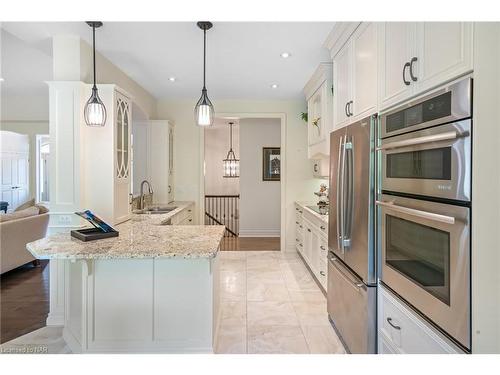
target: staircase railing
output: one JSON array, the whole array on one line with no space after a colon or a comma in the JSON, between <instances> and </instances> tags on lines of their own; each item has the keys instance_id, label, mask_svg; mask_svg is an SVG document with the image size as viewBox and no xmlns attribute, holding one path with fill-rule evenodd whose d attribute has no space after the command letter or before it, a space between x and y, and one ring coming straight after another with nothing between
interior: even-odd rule
<instances>
[{"instance_id":1,"label":"staircase railing","mask_svg":"<svg viewBox=\"0 0 500 375\"><path fill-rule=\"evenodd\" d=\"M226 226L225 237L238 237L239 233L239 205L240 195L205 195L205 224L210 225L222 225Z\"/></svg>"}]
</instances>

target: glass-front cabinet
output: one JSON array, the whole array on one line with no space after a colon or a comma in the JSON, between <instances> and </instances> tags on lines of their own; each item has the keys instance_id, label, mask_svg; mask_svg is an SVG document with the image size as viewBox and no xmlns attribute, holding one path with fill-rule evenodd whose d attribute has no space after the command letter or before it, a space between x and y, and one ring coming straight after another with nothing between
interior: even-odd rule
<instances>
[{"instance_id":1,"label":"glass-front cabinet","mask_svg":"<svg viewBox=\"0 0 500 375\"><path fill-rule=\"evenodd\" d=\"M120 91L115 89L114 94L114 135L115 139L114 144L115 145L114 152L115 156L114 171L114 214L115 222L121 222L127 220L130 215L130 198L131 150L130 144L131 134L131 109L132 103L130 98Z\"/></svg>"}]
</instances>

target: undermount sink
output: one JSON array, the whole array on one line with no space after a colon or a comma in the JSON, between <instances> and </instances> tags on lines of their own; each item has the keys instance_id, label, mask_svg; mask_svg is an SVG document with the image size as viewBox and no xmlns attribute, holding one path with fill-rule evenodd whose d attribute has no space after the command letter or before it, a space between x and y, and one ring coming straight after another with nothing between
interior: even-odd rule
<instances>
[{"instance_id":1,"label":"undermount sink","mask_svg":"<svg viewBox=\"0 0 500 375\"><path fill-rule=\"evenodd\" d=\"M164 214L172 211L176 209L178 207L172 206L168 206L170 207L150 207L145 209L132 211L135 214Z\"/></svg>"}]
</instances>

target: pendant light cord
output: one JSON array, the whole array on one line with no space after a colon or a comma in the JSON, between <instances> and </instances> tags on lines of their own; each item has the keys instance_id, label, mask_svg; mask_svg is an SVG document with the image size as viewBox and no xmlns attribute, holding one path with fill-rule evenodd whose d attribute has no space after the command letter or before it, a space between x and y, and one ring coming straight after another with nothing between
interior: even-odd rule
<instances>
[{"instance_id":1,"label":"pendant light cord","mask_svg":"<svg viewBox=\"0 0 500 375\"><path fill-rule=\"evenodd\" d=\"M203 74L203 89L206 90L206 85L205 81L206 75L206 29L204 29L204 48L203 53L204 57Z\"/></svg>"},{"instance_id":2,"label":"pendant light cord","mask_svg":"<svg viewBox=\"0 0 500 375\"><path fill-rule=\"evenodd\" d=\"M96 88L96 66L95 49L95 25L92 26L93 32L93 73L94 83L93 88Z\"/></svg>"},{"instance_id":3,"label":"pendant light cord","mask_svg":"<svg viewBox=\"0 0 500 375\"><path fill-rule=\"evenodd\" d=\"M231 122L230 124L230 151L234 150L232 148L232 128L233 124Z\"/></svg>"}]
</instances>

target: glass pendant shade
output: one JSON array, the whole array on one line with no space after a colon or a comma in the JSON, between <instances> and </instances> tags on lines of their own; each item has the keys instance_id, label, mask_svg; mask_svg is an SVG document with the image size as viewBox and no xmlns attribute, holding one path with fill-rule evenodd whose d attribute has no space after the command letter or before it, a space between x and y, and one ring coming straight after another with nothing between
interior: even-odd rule
<instances>
[{"instance_id":1,"label":"glass pendant shade","mask_svg":"<svg viewBox=\"0 0 500 375\"><path fill-rule=\"evenodd\" d=\"M223 178L238 178L240 170L239 169L239 159L237 159L235 154L232 148L232 129L233 123L231 122L229 123L230 131L230 148L225 159L223 161Z\"/></svg>"},{"instance_id":2,"label":"glass pendant shade","mask_svg":"<svg viewBox=\"0 0 500 375\"><path fill-rule=\"evenodd\" d=\"M105 125L106 119L106 109L98 94L97 87L93 87L91 96L85 105L84 114L85 121L88 126L92 126L101 127Z\"/></svg>"},{"instance_id":3,"label":"glass pendant shade","mask_svg":"<svg viewBox=\"0 0 500 375\"><path fill-rule=\"evenodd\" d=\"M208 97L206 88L203 88L201 96L195 107L194 116L195 114L195 120L198 126L212 126L214 119L214 108L211 102Z\"/></svg>"}]
</instances>

